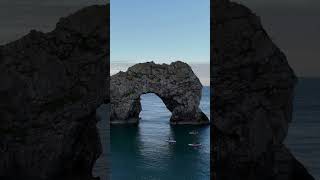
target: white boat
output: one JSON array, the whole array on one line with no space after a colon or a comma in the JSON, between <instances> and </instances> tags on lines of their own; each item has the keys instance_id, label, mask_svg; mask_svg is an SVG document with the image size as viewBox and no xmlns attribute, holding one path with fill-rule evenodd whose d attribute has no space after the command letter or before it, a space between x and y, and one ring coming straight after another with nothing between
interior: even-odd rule
<instances>
[{"instance_id":1,"label":"white boat","mask_svg":"<svg viewBox=\"0 0 320 180\"><path fill-rule=\"evenodd\" d=\"M194 135L198 134L198 132L196 131L192 131L190 132L189 133L189 134Z\"/></svg>"},{"instance_id":2,"label":"white boat","mask_svg":"<svg viewBox=\"0 0 320 180\"><path fill-rule=\"evenodd\" d=\"M171 143L176 143L176 141L174 140L166 140L166 142Z\"/></svg>"},{"instance_id":3,"label":"white boat","mask_svg":"<svg viewBox=\"0 0 320 180\"><path fill-rule=\"evenodd\" d=\"M191 144L187 144L190 146L194 147L198 147L203 146L199 143L193 143Z\"/></svg>"}]
</instances>

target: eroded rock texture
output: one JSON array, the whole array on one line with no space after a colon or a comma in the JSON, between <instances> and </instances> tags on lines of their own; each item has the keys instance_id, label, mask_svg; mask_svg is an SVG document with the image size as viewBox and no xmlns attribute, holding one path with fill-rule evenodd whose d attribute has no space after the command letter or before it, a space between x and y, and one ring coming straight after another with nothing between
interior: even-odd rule
<instances>
[{"instance_id":1,"label":"eroded rock texture","mask_svg":"<svg viewBox=\"0 0 320 180\"><path fill-rule=\"evenodd\" d=\"M247 8L241 5L224 0L217 0L212 3L212 49L213 61L212 80L214 95L212 109L215 129L213 136L220 135L211 143L219 146L214 151L219 152L218 161L211 161L218 179L225 180L270 180L313 179L306 170L293 156L283 143L288 131L288 126L291 120L294 87L297 79L294 73L288 64L286 57L272 41L263 28L258 17Z\"/></svg>"},{"instance_id":2,"label":"eroded rock texture","mask_svg":"<svg viewBox=\"0 0 320 180\"><path fill-rule=\"evenodd\" d=\"M163 63L162 65L151 62L137 64L127 69L127 72L120 72L112 76L110 82L111 113L110 122L114 124L119 123L138 123L139 117L141 110L140 95L148 93L154 93L161 98L168 109L172 114L170 121L171 124L207 124L209 121L205 114L200 110L199 106L202 90L202 86L199 80L193 72L190 66L182 62L178 61L168 65Z\"/></svg>"},{"instance_id":3,"label":"eroded rock texture","mask_svg":"<svg viewBox=\"0 0 320 180\"><path fill-rule=\"evenodd\" d=\"M16 41L0 47L0 136L0 179L31 179L35 180L80 179L91 179L91 172L93 164L101 152L101 146L96 127L96 117L95 113L98 106L102 104L104 100L108 101L107 87L109 74L107 61L109 57L109 6L91 6L73 14L66 18L62 18L56 26L56 29L49 33L44 33L33 30L27 35Z\"/></svg>"}]
</instances>

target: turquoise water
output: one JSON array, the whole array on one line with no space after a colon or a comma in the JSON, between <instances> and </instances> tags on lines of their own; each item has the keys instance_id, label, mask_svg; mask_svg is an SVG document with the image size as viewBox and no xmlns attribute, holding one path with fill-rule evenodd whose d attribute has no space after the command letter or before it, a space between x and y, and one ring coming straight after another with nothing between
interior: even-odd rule
<instances>
[{"instance_id":1,"label":"turquoise water","mask_svg":"<svg viewBox=\"0 0 320 180\"><path fill-rule=\"evenodd\" d=\"M210 178L210 127L184 126L170 126L169 121L171 114L166 108L160 98L153 94L146 94L141 97L142 107L142 111L140 114L141 119L139 125L124 125L112 126L110 132L111 140L111 180L133 180L137 179L156 180L160 179L167 180L175 180L179 179L194 180L205 180ZM201 108L206 115L210 118L210 94L209 87L204 87L201 102ZM193 143L198 141L203 146L199 148L188 147L188 143ZM170 137L173 138L178 142L175 144L169 144L165 141ZM198 135L190 135L189 132L196 129L199 133Z\"/></svg>"}]
</instances>

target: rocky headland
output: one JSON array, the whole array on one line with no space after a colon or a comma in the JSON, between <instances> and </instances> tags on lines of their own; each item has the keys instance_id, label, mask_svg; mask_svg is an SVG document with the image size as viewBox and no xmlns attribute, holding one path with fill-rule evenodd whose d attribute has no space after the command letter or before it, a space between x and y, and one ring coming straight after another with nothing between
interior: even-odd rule
<instances>
[{"instance_id":1,"label":"rocky headland","mask_svg":"<svg viewBox=\"0 0 320 180\"><path fill-rule=\"evenodd\" d=\"M211 36L212 72L211 76L213 96L212 101L213 124L211 140L212 150L212 177L221 180L308 180L314 179L283 143L287 135L289 124L292 119L292 110L294 94L294 89L297 79L293 71L288 64L285 54L274 44L263 28L259 18L250 10L244 6L227 0L217 0L212 2L211 17L212 29Z\"/></svg>"},{"instance_id":2,"label":"rocky headland","mask_svg":"<svg viewBox=\"0 0 320 180\"><path fill-rule=\"evenodd\" d=\"M208 124L209 120L199 107L202 91L202 84L189 65L180 61L169 64L155 64L154 62L140 63L131 67L125 72L120 72L112 76L110 80L110 91L111 107L110 120L111 124L126 124L130 123L137 124L139 121L139 114L141 111L140 95L148 93L154 93L161 98L167 108L172 114L170 121L171 124Z\"/></svg>"},{"instance_id":3,"label":"rocky headland","mask_svg":"<svg viewBox=\"0 0 320 180\"><path fill-rule=\"evenodd\" d=\"M101 151L101 144L96 125L96 110L104 101L108 103L109 55L109 5L103 6L96 5L85 8L65 18L61 18L52 32L44 33L34 30L27 35L16 41L0 47L0 129L0 179L11 180L54 180L75 179L92 180L92 168Z\"/></svg>"}]
</instances>

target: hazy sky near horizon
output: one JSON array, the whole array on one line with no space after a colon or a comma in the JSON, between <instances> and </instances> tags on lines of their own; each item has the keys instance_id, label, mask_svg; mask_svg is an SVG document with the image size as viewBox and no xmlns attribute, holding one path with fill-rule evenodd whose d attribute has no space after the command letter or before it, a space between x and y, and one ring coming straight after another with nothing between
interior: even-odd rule
<instances>
[{"instance_id":1,"label":"hazy sky near horizon","mask_svg":"<svg viewBox=\"0 0 320 180\"><path fill-rule=\"evenodd\" d=\"M209 0L199 0L195 2L194 0L163 0L159 1L155 0L113 0L111 3L111 63L119 62L126 63L153 61L159 63L167 63L178 60L190 63L210 63L210 11Z\"/></svg>"},{"instance_id":2,"label":"hazy sky near horizon","mask_svg":"<svg viewBox=\"0 0 320 180\"><path fill-rule=\"evenodd\" d=\"M320 19L320 0L233 0L237 2L240 2L248 7L261 18L262 24L275 43L286 55L289 63L298 76L311 77L320 77Z\"/></svg>"}]
</instances>

